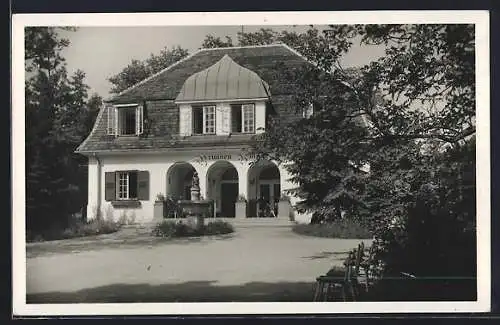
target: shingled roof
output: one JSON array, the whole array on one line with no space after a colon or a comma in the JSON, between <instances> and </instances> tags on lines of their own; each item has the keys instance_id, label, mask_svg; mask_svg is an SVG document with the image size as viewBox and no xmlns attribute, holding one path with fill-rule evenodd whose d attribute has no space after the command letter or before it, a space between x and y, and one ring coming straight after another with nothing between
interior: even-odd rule
<instances>
[{"instance_id":1,"label":"shingled roof","mask_svg":"<svg viewBox=\"0 0 500 325\"><path fill-rule=\"evenodd\" d=\"M253 72L261 78L269 88L272 98L273 107L281 119L295 119L294 113L290 111L289 107L294 88L293 81L285 77L285 73L300 69L309 64L302 56L285 44L276 44L272 45L205 49L201 49L154 75L125 90L105 102L109 104L145 103L147 115L144 135L137 137L115 137L106 135L107 115L103 113L104 107L100 110L93 129L85 141L75 150L80 153L122 151L153 150L192 146L234 146L243 145L250 140L249 135L237 135L206 137L193 136L185 138L179 136L179 120L177 108L175 101L187 79L193 75L210 67L227 55L238 65Z\"/></svg>"}]
</instances>

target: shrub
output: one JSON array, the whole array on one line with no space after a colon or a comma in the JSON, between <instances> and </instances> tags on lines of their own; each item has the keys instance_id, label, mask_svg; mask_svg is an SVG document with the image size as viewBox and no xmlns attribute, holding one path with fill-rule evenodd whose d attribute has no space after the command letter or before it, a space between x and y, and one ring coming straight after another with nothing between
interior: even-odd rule
<instances>
[{"instance_id":1,"label":"shrub","mask_svg":"<svg viewBox=\"0 0 500 325\"><path fill-rule=\"evenodd\" d=\"M365 239L373 237L369 229L360 222L355 220L345 219L331 221L333 222L319 224L297 224L291 229L295 232L299 234L312 236L332 238L355 239Z\"/></svg>"},{"instance_id":2,"label":"shrub","mask_svg":"<svg viewBox=\"0 0 500 325\"><path fill-rule=\"evenodd\" d=\"M116 232L120 228L120 224L116 222L100 218L96 218L89 221L77 223L68 228L64 230L63 234L64 238L71 238L87 236L91 236Z\"/></svg>"},{"instance_id":3,"label":"shrub","mask_svg":"<svg viewBox=\"0 0 500 325\"><path fill-rule=\"evenodd\" d=\"M110 220L106 220L102 217L98 217L89 221L79 220L72 220L70 224L66 227L52 227L39 233L30 233L27 237L27 241L32 242L66 239L112 233L118 231L120 227L119 223Z\"/></svg>"},{"instance_id":4,"label":"shrub","mask_svg":"<svg viewBox=\"0 0 500 325\"><path fill-rule=\"evenodd\" d=\"M158 237L175 238L182 237L203 236L216 235L227 234L233 232L234 230L231 224L227 222L221 221L216 221L210 222L199 230L188 226L187 224L181 222L169 221L166 220L156 225L152 232L153 235Z\"/></svg>"},{"instance_id":5,"label":"shrub","mask_svg":"<svg viewBox=\"0 0 500 325\"><path fill-rule=\"evenodd\" d=\"M226 234L234 232L234 228L233 227L230 223L220 220L216 220L216 221L209 222L204 228L204 234L207 235L217 235Z\"/></svg>"}]
</instances>

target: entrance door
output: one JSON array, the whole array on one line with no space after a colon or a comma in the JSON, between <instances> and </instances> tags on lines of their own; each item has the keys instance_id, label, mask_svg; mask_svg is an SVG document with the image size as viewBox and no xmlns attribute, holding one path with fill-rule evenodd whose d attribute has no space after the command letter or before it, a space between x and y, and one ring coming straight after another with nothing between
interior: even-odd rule
<instances>
[{"instance_id":1,"label":"entrance door","mask_svg":"<svg viewBox=\"0 0 500 325\"><path fill-rule=\"evenodd\" d=\"M221 183L221 207L220 211L221 213L221 217L235 217L235 204L237 200L238 192L238 183Z\"/></svg>"}]
</instances>

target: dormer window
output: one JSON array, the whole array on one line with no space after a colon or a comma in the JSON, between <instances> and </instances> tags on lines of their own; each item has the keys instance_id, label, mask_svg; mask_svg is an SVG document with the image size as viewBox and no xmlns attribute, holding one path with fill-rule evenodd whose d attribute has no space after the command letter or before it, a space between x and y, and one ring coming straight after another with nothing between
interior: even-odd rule
<instances>
[{"instance_id":1,"label":"dormer window","mask_svg":"<svg viewBox=\"0 0 500 325\"><path fill-rule=\"evenodd\" d=\"M128 136L135 135L139 135L143 133L143 106L136 104L128 104L122 105L111 106L107 108L107 115L108 119L107 130L108 135Z\"/></svg>"},{"instance_id":2,"label":"dormer window","mask_svg":"<svg viewBox=\"0 0 500 325\"><path fill-rule=\"evenodd\" d=\"M226 54L220 60L207 68L194 74L187 78L174 102L179 106L179 135L184 136L207 134L226 135L233 133L253 133L260 132L265 124L265 103L270 97L269 85L254 72L240 65Z\"/></svg>"}]
</instances>

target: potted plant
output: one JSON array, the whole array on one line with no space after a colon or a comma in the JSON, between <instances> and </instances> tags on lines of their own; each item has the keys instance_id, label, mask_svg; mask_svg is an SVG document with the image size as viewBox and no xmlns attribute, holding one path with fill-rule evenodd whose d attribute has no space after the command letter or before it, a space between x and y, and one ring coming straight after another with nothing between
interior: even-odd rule
<instances>
[{"instance_id":1,"label":"potted plant","mask_svg":"<svg viewBox=\"0 0 500 325\"><path fill-rule=\"evenodd\" d=\"M291 205L291 200L289 196L285 193L282 193L278 203L278 218L290 218L292 206Z\"/></svg>"},{"instance_id":2,"label":"potted plant","mask_svg":"<svg viewBox=\"0 0 500 325\"><path fill-rule=\"evenodd\" d=\"M247 216L247 201L245 196L241 194L239 196L238 194L237 200L235 203L235 217L238 218L246 218Z\"/></svg>"},{"instance_id":3,"label":"potted plant","mask_svg":"<svg viewBox=\"0 0 500 325\"><path fill-rule=\"evenodd\" d=\"M162 193L158 193L156 197L156 202L163 202L165 201L165 197Z\"/></svg>"}]
</instances>

